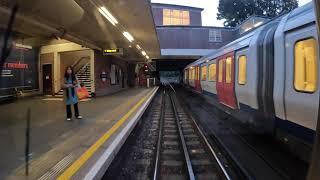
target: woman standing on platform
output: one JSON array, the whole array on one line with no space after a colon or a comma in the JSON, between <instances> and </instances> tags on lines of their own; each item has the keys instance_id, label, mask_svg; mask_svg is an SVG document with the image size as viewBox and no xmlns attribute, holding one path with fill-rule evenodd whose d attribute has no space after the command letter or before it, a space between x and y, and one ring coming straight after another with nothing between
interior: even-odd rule
<instances>
[{"instance_id":1,"label":"woman standing on platform","mask_svg":"<svg viewBox=\"0 0 320 180\"><path fill-rule=\"evenodd\" d=\"M71 105L75 106L74 107L75 117L78 119L82 119L82 116L79 115L78 104L78 98L76 88L78 86L78 82L71 66L70 66L66 68L66 69L64 77L64 82L62 85L62 86L64 90L64 100L66 104L67 120L68 121L70 121L72 117Z\"/></svg>"}]
</instances>

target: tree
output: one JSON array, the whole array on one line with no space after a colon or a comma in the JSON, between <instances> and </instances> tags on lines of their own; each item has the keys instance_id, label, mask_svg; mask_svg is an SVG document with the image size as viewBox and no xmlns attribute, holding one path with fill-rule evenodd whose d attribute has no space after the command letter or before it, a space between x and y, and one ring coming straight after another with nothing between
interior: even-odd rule
<instances>
[{"instance_id":1,"label":"tree","mask_svg":"<svg viewBox=\"0 0 320 180\"><path fill-rule=\"evenodd\" d=\"M275 17L279 15L290 11L298 6L298 0L219 0L219 4L217 16L217 19L220 20L224 19L224 27L234 27L238 25L242 22L249 17L253 15L272 17Z\"/></svg>"}]
</instances>

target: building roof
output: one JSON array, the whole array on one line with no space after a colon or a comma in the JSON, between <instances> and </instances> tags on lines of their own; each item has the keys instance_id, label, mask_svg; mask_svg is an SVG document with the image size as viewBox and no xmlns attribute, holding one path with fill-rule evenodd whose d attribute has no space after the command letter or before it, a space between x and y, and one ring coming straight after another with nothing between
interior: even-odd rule
<instances>
[{"instance_id":1,"label":"building roof","mask_svg":"<svg viewBox=\"0 0 320 180\"><path fill-rule=\"evenodd\" d=\"M152 6L159 6L174 7L178 8L191 9L201 11L205 10L202 8L187 6L179 5L171 4L157 3L152 3Z\"/></svg>"},{"instance_id":2,"label":"building roof","mask_svg":"<svg viewBox=\"0 0 320 180\"><path fill-rule=\"evenodd\" d=\"M228 27L212 26L200 26L184 25L159 25L161 26L157 26L157 28L190 28L190 29L194 28L197 29L195 28L208 29L223 29L228 30L232 30L236 29L232 27Z\"/></svg>"}]
</instances>

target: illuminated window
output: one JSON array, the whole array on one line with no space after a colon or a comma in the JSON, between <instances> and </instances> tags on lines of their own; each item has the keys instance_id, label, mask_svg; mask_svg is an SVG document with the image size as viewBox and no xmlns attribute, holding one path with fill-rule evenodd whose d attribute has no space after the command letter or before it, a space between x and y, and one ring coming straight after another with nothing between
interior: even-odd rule
<instances>
[{"instance_id":1,"label":"illuminated window","mask_svg":"<svg viewBox=\"0 0 320 180\"><path fill-rule=\"evenodd\" d=\"M210 64L209 67L209 81L216 81L216 64L214 63L215 64Z\"/></svg>"},{"instance_id":2,"label":"illuminated window","mask_svg":"<svg viewBox=\"0 0 320 180\"><path fill-rule=\"evenodd\" d=\"M199 66L196 66L195 69L195 80L199 80Z\"/></svg>"},{"instance_id":3,"label":"illuminated window","mask_svg":"<svg viewBox=\"0 0 320 180\"><path fill-rule=\"evenodd\" d=\"M189 11L178 10L168 9L163 9L163 25L190 25L190 16Z\"/></svg>"},{"instance_id":4,"label":"illuminated window","mask_svg":"<svg viewBox=\"0 0 320 180\"><path fill-rule=\"evenodd\" d=\"M189 72L189 80L192 80L192 69L189 69L188 74Z\"/></svg>"},{"instance_id":5,"label":"illuminated window","mask_svg":"<svg viewBox=\"0 0 320 180\"><path fill-rule=\"evenodd\" d=\"M226 83L231 83L231 79L232 73L231 68L232 70L232 64L231 57L228 57L226 60Z\"/></svg>"},{"instance_id":6,"label":"illuminated window","mask_svg":"<svg viewBox=\"0 0 320 180\"><path fill-rule=\"evenodd\" d=\"M222 82L223 70L223 64L225 60L220 60L218 64L219 68L218 82Z\"/></svg>"},{"instance_id":7,"label":"illuminated window","mask_svg":"<svg viewBox=\"0 0 320 180\"><path fill-rule=\"evenodd\" d=\"M191 79L196 80L196 68L193 68L192 72L193 70L192 76L194 77Z\"/></svg>"},{"instance_id":8,"label":"illuminated window","mask_svg":"<svg viewBox=\"0 0 320 180\"><path fill-rule=\"evenodd\" d=\"M300 41L295 44L295 51L294 56L295 54L294 69L294 86L296 90L306 92L315 92L317 87L317 78L318 70L316 50L316 40L312 38L308 38L310 39L302 40Z\"/></svg>"},{"instance_id":9,"label":"illuminated window","mask_svg":"<svg viewBox=\"0 0 320 180\"><path fill-rule=\"evenodd\" d=\"M201 80L204 81L206 80L207 74L207 66L202 66L201 69Z\"/></svg>"},{"instance_id":10,"label":"illuminated window","mask_svg":"<svg viewBox=\"0 0 320 180\"><path fill-rule=\"evenodd\" d=\"M238 72L238 82L241 86L242 85L246 84L247 79L246 75L247 71L247 57L243 55L239 57L238 61L239 65L238 63L239 67Z\"/></svg>"},{"instance_id":11,"label":"illuminated window","mask_svg":"<svg viewBox=\"0 0 320 180\"><path fill-rule=\"evenodd\" d=\"M221 31L220 29L209 29L209 42L222 42L222 38Z\"/></svg>"}]
</instances>

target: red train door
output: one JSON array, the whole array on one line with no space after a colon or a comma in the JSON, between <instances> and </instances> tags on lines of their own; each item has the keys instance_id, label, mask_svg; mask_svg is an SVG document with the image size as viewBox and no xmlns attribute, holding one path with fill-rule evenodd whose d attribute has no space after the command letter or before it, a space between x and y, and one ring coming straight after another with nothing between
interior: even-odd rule
<instances>
[{"instance_id":1,"label":"red train door","mask_svg":"<svg viewBox=\"0 0 320 180\"><path fill-rule=\"evenodd\" d=\"M216 73L218 78L217 79L216 86L219 102L223 103L225 102L224 95L224 85L223 81L225 78L224 65L225 67L225 59L222 58L217 60L218 64L218 67L216 71L218 73Z\"/></svg>"},{"instance_id":2,"label":"red train door","mask_svg":"<svg viewBox=\"0 0 320 180\"><path fill-rule=\"evenodd\" d=\"M195 66L195 90L201 92L202 91L200 81L200 66Z\"/></svg>"},{"instance_id":3,"label":"red train door","mask_svg":"<svg viewBox=\"0 0 320 180\"><path fill-rule=\"evenodd\" d=\"M219 101L224 104L232 108L236 108L237 107L236 103L235 92L235 86L234 82L235 80L234 73L235 75L234 62L234 58L233 53L229 53L218 60L218 76L217 89Z\"/></svg>"}]
</instances>

